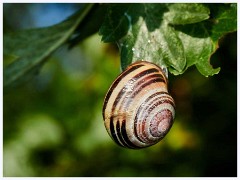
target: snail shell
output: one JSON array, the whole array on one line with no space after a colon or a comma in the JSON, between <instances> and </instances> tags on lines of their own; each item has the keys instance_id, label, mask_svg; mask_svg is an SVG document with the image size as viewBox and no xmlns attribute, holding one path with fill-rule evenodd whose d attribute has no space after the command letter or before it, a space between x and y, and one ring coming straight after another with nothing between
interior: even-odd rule
<instances>
[{"instance_id":1,"label":"snail shell","mask_svg":"<svg viewBox=\"0 0 240 180\"><path fill-rule=\"evenodd\" d=\"M160 67L152 63L144 61L139 61L132 64L123 72L118 76L109 89L105 97L102 112L105 126L109 134L118 145L129 148L136 149L147 147L159 142L168 132L172 126L175 113L175 106L173 98L168 94L167 83L167 79L164 73Z\"/></svg>"}]
</instances>

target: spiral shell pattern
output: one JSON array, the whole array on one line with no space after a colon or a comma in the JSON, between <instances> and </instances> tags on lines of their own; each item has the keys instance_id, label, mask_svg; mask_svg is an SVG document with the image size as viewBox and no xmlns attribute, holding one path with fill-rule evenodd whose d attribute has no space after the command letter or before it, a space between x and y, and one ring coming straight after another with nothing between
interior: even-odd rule
<instances>
[{"instance_id":1,"label":"spiral shell pattern","mask_svg":"<svg viewBox=\"0 0 240 180\"><path fill-rule=\"evenodd\" d=\"M168 132L172 126L175 114L175 106L173 98L168 93L167 85L168 83L165 75L160 67L152 63L144 61L139 61L132 64L123 72L118 76L109 89L105 97L102 114L103 112L104 124L109 134L118 145L129 148L136 149L147 147L159 142Z\"/></svg>"}]
</instances>

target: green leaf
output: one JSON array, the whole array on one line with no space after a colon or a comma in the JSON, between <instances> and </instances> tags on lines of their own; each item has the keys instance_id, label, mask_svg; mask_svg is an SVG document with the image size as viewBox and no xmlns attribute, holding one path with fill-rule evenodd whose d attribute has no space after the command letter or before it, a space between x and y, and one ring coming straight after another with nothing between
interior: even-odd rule
<instances>
[{"instance_id":1,"label":"green leaf","mask_svg":"<svg viewBox=\"0 0 240 180\"><path fill-rule=\"evenodd\" d=\"M167 22L162 19L164 12L168 10L165 4L123 4L119 5L114 5L110 6L109 11L107 15L104 23L100 30L100 34L103 34L102 40L105 42L109 42L116 41L120 47L121 55L121 66L123 70L131 63L140 60L144 60L157 63L164 67L170 66L174 68L177 72L181 72L185 65L186 61L183 52L183 47L179 39L171 26L168 26ZM171 43L165 43L171 41Z\"/></svg>"},{"instance_id":2,"label":"green leaf","mask_svg":"<svg viewBox=\"0 0 240 180\"><path fill-rule=\"evenodd\" d=\"M102 36L102 41L107 42L116 42L119 47L121 55L121 66L123 70L130 64L139 60L144 60L158 64L163 68L168 68L171 73L175 75L184 73L190 66L195 65L200 72L205 76L217 74L220 70L220 68L213 69L210 63L210 57L218 48L218 41L225 33L237 30L236 29L236 4L150 4L115 4L110 6L106 15L105 20L99 32ZM209 13L212 16L209 18Z\"/></svg>"},{"instance_id":3,"label":"green leaf","mask_svg":"<svg viewBox=\"0 0 240 180\"><path fill-rule=\"evenodd\" d=\"M193 65L202 65L205 71L201 71L201 67L200 69L198 68L199 71L205 76L213 75L218 73L220 69L219 68L215 69L213 69L209 62L211 54L213 53L216 48L214 44L209 36L209 33L206 28L205 24L201 22L202 23L197 23L192 25L188 25L175 27L175 29L178 34L178 36L181 40L183 44L186 58L186 66L183 72L189 67ZM189 29L191 29L191 32L189 32Z\"/></svg>"},{"instance_id":4,"label":"green leaf","mask_svg":"<svg viewBox=\"0 0 240 180\"><path fill-rule=\"evenodd\" d=\"M200 73L207 77L211 75L218 74L220 70L220 68L215 69L211 66L210 62L210 58L213 53L217 50L218 46L218 41L220 37L227 33L232 31L236 31L237 26L236 17L237 12L235 4L227 5L221 4L217 6L215 5L210 5L211 13L213 17L207 21L202 22L194 24L181 26L175 26L175 29L178 33L178 35L182 41L184 46L187 62L186 69L195 64Z\"/></svg>"},{"instance_id":5,"label":"green leaf","mask_svg":"<svg viewBox=\"0 0 240 180\"><path fill-rule=\"evenodd\" d=\"M5 34L4 35L3 45L5 57L10 56L16 56L19 58L8 65L4 69L4 77L3 81L4 87L8 87L13 85L18 84L28 79L38 72L40 68L47 59L48 56L68 40L68 39L86 15L91 8L93 4L89 4L82 10L78 12L72 16L68 19L59 24L50 27L44 28L35 29L27 30Z\"/></svg>"},{"instance_id":6,"label":"green leaf","mask_svg":"<svg viewBox=\"0 0 240 180\"><path fill-rule=\"evenodd\" d=\"M237 30L237 4L235 3L232 4L218 4L218 6L214 5L215 4L211 5L210 6L212 17L207 25L208 26L207 28L211 37L211 38L215 43L225 34L229 32L233 32Z\"/></svg>"},{"instance_id":7,"label":"green leaf","mask_svg":"<svg viewBox=\"0 0 240 180\"><path fill-rule=\"evenodd\" d=\"M129 4L123 4L121 5L110 5L110 7L108 9L108 13L106 17L105 16L105 20L100 29L99 32L100 35L103 35L102 40L102 41L107 42L112 42L119 39L126 34L129 29L128 19L124 16L125 11L132 6ZM136 7L138 6L137 4Z\"/></svg>"},{"instance_id":8,"label":"green leaf","mask_svg":"<svg viewBox=\"0 0 240 180\"><path fill-rule=\"evenodd\" d=\"M71 48L80 42L84 39L92 35L93 34L97 33L102 24L104 19L104 15L106 14L107 4L94 4L94 5L87 15L75 31L68 43L69 43L69 47Z\"/></svg>"},{"instance_id":9,"label":"green leaf","mask_svg":"<svg viewBox=\"0 0 240 180\"><path fill-rule=\"evenodd\" d=\"M182 24L189 24L193 23L200 22L209 18L209 14L210 14L209 8L204 5L200 4L195 4L197 3L191 4L184 4L179 3L175 4L169 4L168 6L169 12L165 13L164 15L164 19L166 19L169 23L177 25Z\"/></svg>"},{"instance_id":10,"label":"green leaf","mask_svg":"<svg viewBox=\"0 0 240 180\"><path fill-rule=\"evenodd\" d=\"M208 22L204 24L206 29L207 29L209 36L212 42L212 50L207 53L206 52L204 57L204 55L196 62L196 66L200 73L206 76L217 74L220 70L220 68L213 69L211 65L210 64L210 56L217 50L218 46L218 40L225 34L229 32L232 32L237 30L237 4L221 4L217 7L213 5L212 6L211 10L213 18Z\"/></svg>"},{"instance_id":11,"label":"green leaf","mask_svg":"<svg viewBox=\"0 0 240 180\"><path fill-rule=\"evenodd\" d=\"M19 57L17 56L12 55L8 54L4 54L3 59L4 57L3 66L5 67L17 60Z\"/></svg>"}]
</instances>

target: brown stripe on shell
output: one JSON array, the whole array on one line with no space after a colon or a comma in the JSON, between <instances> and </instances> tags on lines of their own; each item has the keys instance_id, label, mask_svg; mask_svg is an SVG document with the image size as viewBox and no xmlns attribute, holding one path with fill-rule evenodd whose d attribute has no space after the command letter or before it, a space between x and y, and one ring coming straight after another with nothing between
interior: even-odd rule
<instances>
[{"instance_id":1,"label":"brown stripe on shell","mask_svg":"<svg viewBox=\"0 0 240 180\"><path fill-rule=\"evenodd\" d=\"M134 149L146 147L156 143L164 137L171 127L173 122L175 105L174 101L167 91L167 79L160 67L152 63L142 61L134 63L127 68L123 73L118 76L111 86L105 98L102 111L105 124L110 136L112 137L115 142L121 146ZM163 130L165 131L161 134L158 130ZM149 117L144 111L150 114ZM160 107L160 111L156 109ZM145 104L144 106L139 103ZM169 109L163 109L165 108L171 108ZM171 124L167 124L169 121Z\"/></svg>"},{"instance_id":2,"label":"brown stripe on shell","mask_svg":"<svg viewBox=\"0 0 240 180\"><path fill-rule=\"evenodd\" d=\"M166 110L165 108L161 109L159 108L165 104L163 103L171 103L171 101L167 100L159 100L162 98L159 98L155 100L154 103L150 104L147 109L143 109L143 111L146 111L145 116L141 117L141 122L140 119L136 119L134 120L136 125L136 129L134 129L134 133L136 133L136 137L137 137L143 141L151 143L154 143L154 140L149 139L152 137L159 137L160 138L166 134L166 132L163 132L158 136L155 134L144 134L142 136L140 132L146 132L146 129L150 129L150 127L146 127L146 121L148 121L150 120L148 116L156 109L160 109L156 114L154 117L159 113ZM170 119L173 119L173 114L171 111L171 115ZM143 128L142 124L144 124L146 128Z\"/></svg>"},{"instance_id":3,"label":"brown stripe on shell","mask_svg":"<svg viewBox=\"0 0 240 180\"><path fill-rule=\"evenodd\" d=\"M137 93L144 89L144 87L149 85L153 83L162 82L164 82L164 79L158 74L150 74L156 72L155 70L152 69L148 70L147 70L136 75L135 78L142 79L138 81L136 80L132 91L129 92L133 94L127 98L125 96L129 93L125 93L123 90L123 88L118 95L118 97L116 98L112 108L112 114L114 114L114 111L117 105L120 101L120 99L123 99L121 104L119 108L118 109L123 112L126 111L130 103L130 101L131 100L137 95ZM134 146L128 138L127 133L124 137L124 139L122 137L121 138L119 129L117 127L117 134L118 138L120 141L124 146L128 146L130 149L133 145ZM120 121L126 117L126 115L121 115L123 116L117 116L115 120L115 121L119 122ZM125 144L124 140L128 141L127 143L130 145ZM124 122L126 121L124 120L123 120ZM145 82L144 84L142 83ZM129 101L125 101L128 100L129 100ZM125 103L126 105L123 104ZM119 118L123 118L121 119ZM144 77L145 76L147 77ZM142 78L143 77L145 78ZM138 90L135 90L136 89Z\"/></svg>"},{"instance_id":4,"label":"brown stripe on shell","mask_svg":"<svg viewBox=\"0 0 240 180\"><path fill-rule=\"evenodd\" d=\"M143 140L138 136L137 127L138 127L141 125L138 123L139 119L140 114L141 116L141 111L148 111L148 113L151 113L151 109L149 112L149 109L154 102L155 104L155 101L159 100L164 97L167 98L169 98L168 103L170 103L174 108L175 106L175 105L173 101L170 97L167 92L157 92L153 94L146 99L138 109L134 118L134 134L137 138L139 141L143 142ZM146 118L145 116L143 119Z\"/></svg>"},{"instance_id":5,"label":"brown stripe on shell","mask_svg":"<svg viewBox=\"0 0 240 180\"><path fill-rule=\"evenodd\" d=\"M104 120L105 118L104 112L106 108L106 106L107 105L110 95L111 97L112 92L116 87L122 79L124 77L128 74L142 66L144 65L138 64L140 65L135 64L135 65L128 68L129 69L125 71L117 77L117 78L113 83L108 91L104 100L103 109L103 111L102 109Z\"/></svg>"},{"instance_id":6,"label":"brown stripe on shell","mask_svg":"<svg viewBox=\"0 0 240 180\"><path fill-rule=\"evenodd\" d=\"M112 107L112 112L113 112L115 108L117 105L117 104L122 97L126 92L126 86L128 86L131 82L132 84L132 79L130 79L126 84L120 91L118 94L118 95L115 100ZM154 72L156 72L156 69L152 69L154 68L150 69L149 69L142 72L134 76L133 79L136 80L143 76L145 75L143 74L148 74Z\"/></svg>"}]
</instances>

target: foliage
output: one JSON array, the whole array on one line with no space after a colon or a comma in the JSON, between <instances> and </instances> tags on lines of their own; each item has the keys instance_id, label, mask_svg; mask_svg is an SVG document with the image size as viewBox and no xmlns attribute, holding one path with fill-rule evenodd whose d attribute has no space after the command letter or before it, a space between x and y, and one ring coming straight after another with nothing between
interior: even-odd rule
<instances>
[{"instance_id":1,"label":"foliage","mask_svg":"<svg viewBox=\"0 0 240 180\"><path fill-rule=\"evenodd\" d=\"M221 36L227 32L236 31L237 23L236 15L237 11L237 7L236 4L216 5L212 6L207 4L130 4L118 5L119 4L110 6L105 20L99 32L103 35L102 41L107 42L118 42L121 53L121 65L124 70L128 64L142 59L156 63L164 67L169 67L170 72L176 75L181 74L190 66L195 65L201 73L205 76L213 75L218 73L221 68L213 69L211 66L209 61L210 57L216 50L218 46L218 41Z\"/></svg>"},{"instance_id":2,"label":"foliage","mask_svg":"<svg viewBox=\"0 0 240 180\"><path fill-rule=\"evenodd\" d=\"M21 81L34 75L39 69L42 65L48 56L60 46L68 40L70 36L74 31L90 9L92 6L88 6L84 9L77 13L67 20L61 23L51 27L45 28L36 29L20 31L15 33L15 32L4 35L4 51L5 57L14 56L15 60L9 64L4 72L4 86L12 85L10 84L15 83L20 83L17 81ZM7 62L4 60L5 64Z\"/></svg>"},{"instance_id":3,"label":"foliage","mask_svg":"<svg viewBox=\"0 0 240 180\"><path fill-rule=\"evenodd\" d=\"M5 65L4 72L4 87L7 87L30 78L39 71L40 68L47 59L55 50L68 41L71 48L80 41L99 30L104 42L117 42L121 53L121 66L123 70L131 63L138 60L145 60L159 64L163 68L168 67L171 73L175 75L182 74L185 70L194 64L204 76L214 75L219 72L220 68L213 69L209 61L211 56L216 50L218 46L218 39L228 32L236 31L237 17L236 19L237 4L219 4L215 5L207 4L120 4L98 5L87 4L85 8L81 9L71 17L63 22L51 27L21 31L4 34L4 61ZM105 20L101 19L105 16Z\"/></svg>"}]
</instances>

